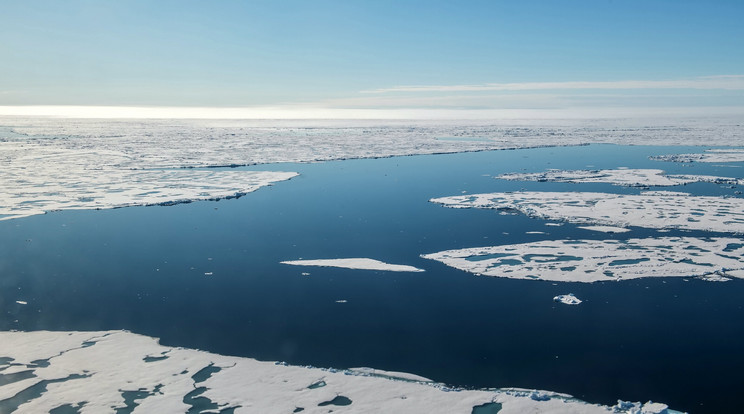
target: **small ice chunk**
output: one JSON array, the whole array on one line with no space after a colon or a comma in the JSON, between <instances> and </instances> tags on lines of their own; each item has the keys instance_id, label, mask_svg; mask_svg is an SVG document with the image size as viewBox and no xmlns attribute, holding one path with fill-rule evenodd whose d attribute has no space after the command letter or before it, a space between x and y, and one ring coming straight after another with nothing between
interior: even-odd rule
<instances>
[{"instance_id":1,"label":"small ice chunk","mask_svg":"<svg viewBox=\"0 0 744 414\"><path fill-rule=\"evenodd\" d=\"M699 277L702 280L712 282L726 282L731 280L731 278L726 277L722 274L716 273L710 273L712 274L707 274Z\"/></svg>"},{"instance_id":2,"label":"small ice chunk","mask_svg":"<svg viewBox=\"0 0 744 414\"><path fill-rule=\"evenodd\" d=\"M576 296L571 293L568 294L555 296L553 299L555 302L559 302L568 305L577 305L583 302L579 299Z\"/></svg>"}]
</instances>

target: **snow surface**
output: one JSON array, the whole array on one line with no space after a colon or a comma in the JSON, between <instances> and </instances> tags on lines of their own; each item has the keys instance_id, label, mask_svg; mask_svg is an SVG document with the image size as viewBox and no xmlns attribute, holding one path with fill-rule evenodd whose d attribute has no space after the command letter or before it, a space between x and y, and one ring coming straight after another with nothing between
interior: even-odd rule
<instances>
[{"instance_id":1,"label":"snow surface","mask_svg":"<svg viewBox=\"0 0 744 414\"><path fill-rule=\"evenodd\" d=\"M595 226L579 226L576 228L593 231L609 233L623 233L631 231L626 228L610 226L605 226L597 225Z\"/></svg>"},{"instance_id":2,"label":"snow surface","mask_svg":"<svg viewBox=\"0 0 744 414\"><path fill-rule=\"evenodd\" d=\"M744 162L744 149L708 149L704 153L682 154L662 155L650 157L652 160L677 162L686 163L696 162L713 163ZM741 145L741 141L737 142L734 142L730 145Z\"/></svg>"},{"instance_id":3,"label":"snow surface","mask_svg":"<svg viewBox=\"0 0 744 414\"><path fill-rule=\"evenodd\" d=\"M390 264L376 260L367 258L344 258L340 259L326 259L304 260L282 261L283 264L302 266L310 266L333 267L364 270L390 271L399 272L422 272L425 270L407 265L402 265Z\"/></svg>"},{"instance_id":4,"label":"snow surface","mask_svg":"<svg viewBox=\"0 0 744 414\"><path fill-rule=\"evenodd\" d=\"M741 239L727 238L664 237L624 240L560 240L451 250L425 255L421 257L439 261L449 266L478 275L518 279L578 282L614 281L650 277L679 277L706 276L705 280L716 280L716 275L742 278L744 267L744 244Z\"/></svg>"},{"instance_id":5,"label":"snow surface","mask_svg":"<svg viewBox=\"0 0 744 414\"><path fill-rule=\"evenodd\" d=\"M568 305L577 305L583 302L571 293L568 294L555 296L553 299L554 301L562 303Z\"/></svg>"},{"instance_id":6,"label":"snow surface","mask_svg":"<svg viewBox=\"0 0 744 414\"><path fill-rule=\"evenodd\" d=\"M596 413L619 412L674 413L663 405L619 402L614 408L586 403L564 394L507 389L475 390L455 389L414 376L365 369L341 370L294 366L245 358L223 356L202 351L158 345L157 339L122 331L90 332L15 332L0 333L0 375L10 372L31 372L29 376L13 381L0 383L0 410L14 410L17 414L47 412L64 405L78 407L81 414L108 412L121 408L133 409L132 413L165 413L188 412L195 398L214 404L214 411L233 408L235 413L291 413L302 408L304 413L326 413L330 411L350 413L380 412L472 413L473 407L489 403L502 404L499 414L534 413ZM140 393L130 403L125 402L125 395L135 391ZM23 391L46 386L39 396Z\"/></svg>"},{"instance_id":7,"label":"snow surface","mask_svg":"<svg viewBox=\"0 0 744 414\"><path fill-rule=\"evenodd\" d=\"M83 119L0 116L0 218L16 218L60 209L107 208L137 205L162 204L236 196L268 183L287 179L289 175L258 176L246 171L184 171L183 168L231 166L284 162L304 162L354 158L374 158L401 155L426 154L598 143L674 145L697 145L703 136L707 145L739 145L739 119L727 118L700 120L578 120L444 121L321 121L145 119Z\"/></svg>"},{"instance_id":8,"label":"snow surface","mask_svg":"<svg viewBox=\"0 0 744 414\"><path fill-rule=\"evenodd\" d=\"M634 226L663 229L672 228L737 233L744 233L744 199L706 196L694 196L686 193L657 191L633 195L585 192L523 192L476 194L436 198L429 201L453 208L482 208L519 211L531 217L554 220L563 220L576 223L623 227Z\"/></svg>"},{"instance_id":9,"label":"snow surface","mask_svg":"<svg viewBox=\"0 0 744 414\"><path fill-rule=\"evenodd\" d=\"M607 170L551 170L539 173L513 173L501 175L495 178L507 180L518 181L560 182L571 183L609 183L614 185L639 187L662 186L672 186L683 185L695 182L710 182L720 184L740 185L744 181L734 178L698 175L666 175L664 171L659 169L609 169Z\"/></svg>"}]
</instances>

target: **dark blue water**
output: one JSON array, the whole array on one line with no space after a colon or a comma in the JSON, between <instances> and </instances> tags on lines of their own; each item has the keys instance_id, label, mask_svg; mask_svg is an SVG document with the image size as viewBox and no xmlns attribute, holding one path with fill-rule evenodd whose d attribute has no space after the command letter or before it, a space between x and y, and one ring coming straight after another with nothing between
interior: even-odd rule
<instances>
[{"instance_id":1,"label":"dark blue water","mask_svg":"<svg viewBox=\"0 0 744 414\"><path fill-rule=\"evenodd\" d=\"M422 254L449 249L568 238L631 238L661 235L654 230L636 228L625 234L602 234L579 229L575 226L547 227L544 221L518 216L503 216L492 210L448 209L428 202L428 198L468 193L517 190L639 192L615 186L500 181L484 175L528 170L631 167L661 168L673 173L743 176L743 169L705 164L684 165L647 160L648 155L702 151L698 148L627 147L605 145L264 166L249 169L299 171L301 176L237 199L162 207L142 207L97 211L69 211L0 222L0 329L100 330L123 329L163 339L162 344L202 349L217 353L340 368L363 366L416 373L449 384L470 387L525 387L565 392L592 402L614 404L617 399L662 401L677 409L693 412L725 412L739 404L737 395L744 385L744 308L744 281L714 283L670 278L595 284L537 282L479 277L418 257ZM364 257L426 269L424 273L397 273L281 265L281 260ZM734 195L734 189L703 183L668 189L710 195ZM579 306L556 305L552 297L571 292L585 301ZM662 235L704 235L699 232L669 232ZM550 234L524 234L532 230Z\"/></svg>"}]
</instances>

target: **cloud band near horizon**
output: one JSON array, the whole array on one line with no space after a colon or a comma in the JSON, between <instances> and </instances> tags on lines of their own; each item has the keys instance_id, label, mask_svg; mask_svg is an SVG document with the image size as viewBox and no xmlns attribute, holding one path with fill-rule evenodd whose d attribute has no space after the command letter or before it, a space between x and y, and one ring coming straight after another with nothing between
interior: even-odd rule
<instances>
[{"instance_id":1,"label":"cloud band near horizon","mask_svg":"<svg viewBox=\"0 0 744 414\"><path fill-rule=\"evenodd\" d=\"M546 82L494 83L463 85L419 85L399 86L362 91L359 93L370 94L376 94L406 92L467 92L490 91L525 91L548 90L620 90L643 89L671 89L724 90L744 90L744 75L718 75L676 80L635 80L613 81L580 81Z\"/></svg>"}]
</instances>

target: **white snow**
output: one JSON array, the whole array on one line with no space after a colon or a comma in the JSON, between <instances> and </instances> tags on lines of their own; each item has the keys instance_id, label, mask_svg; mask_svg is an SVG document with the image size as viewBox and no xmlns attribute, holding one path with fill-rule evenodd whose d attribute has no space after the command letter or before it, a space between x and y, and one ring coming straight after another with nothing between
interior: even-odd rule
<instances>
[{"instance_id":1,"label":"white snow","mask_svg":"<svg viewBox=\"0 0 744 414\"><path fill-rule=\"evenodd\" d=\"M355 158L372 158L392 156L603 143L673 145L698 145L704 138L706 145L738 145L740 140L738 119L678 119L668 123L664 119L460 121L220 120L158 119L83 119L0 116L0 219L16 218L55 210L108 208L139 205L163 204L228 197L252 191L261 186L290 178L294 173L279 173L217 170L193 171L184 168L246 165L285 162L303 162ZM440 137L458 137L454 140L444 140Z\"/></svg>"},{"instance_id":2,"label":"white snow","mask_svg":"<svg viewBox=\"0 0 744 414\"><path fill-rule=\"evenodd\" d=\"M431 199L429 201L453 208L482 208L508 210L516 210L531 217L553 220L563 220L576 223L622 227L634 226L663 229L670 228L738 233L744 233L744 199L706 196L694 196L687 193L656 191L642 193L638 195L584 192L518 192L463 195Z\"/></svg>"},{"instance_id":3,"label":"white snow","mask_svg":"<svg viewBox=\"0 0 744 414\"><path fill-rule=\"evenodd\" d=\"M702 153L682 154L662 155L650 157L652 160L677 162L686 163L696 162L713 163L744 162L744 149L738 149L733 148L729 149L709 149ZM734 142L730 145L741 145L741 141L737 142Z\"/></svg>"},{"instance_id":4,"label":"white snow","mask_svg":"<svg viewBox=\"0 0 744 414\"><path fill-rule=\"evenodd\" d=\"M583 302L579 299L576 296L571 293L568 294L555 296L553 299L554 301L562 303L568 305L577 305Z\"/></svg>"},{"instance_id":5,"label":"white snow","mask_svg":"<svg viewBox=\"0 0 744 414\"><path fill-rule=\"evenodd\" d=\"M742 184L742 180L734 178L702 175L666 175L664 171L659 169L633 169L623 168L621 169L591 170L551 170L539 173L513 173L501 175L495 178L516 181L535 181L577 183L607 183L622 186L644 187L657 186L672 186L683 185L695 182L709 182L721 184L730 184L735 185Z\"/></svg>"},{"instance_id":6,"label":"white snow","mask_svg":"<svg viewBox=\"0 0 744 414\"><path fill-rule=\"evenodd\" d=\"M596 226L579 226L576 228L593 231L609 233L623 233L631 231L626 228L610 226L604 226L598 225Z\"/></svg>"},{"instance_id":7,"label":"white snow","mask_svg":"<svg viewBox=\"0 0 744 414\"><path fill-rule=\"evenodd\" d=\"M470 390L453 389L414 375L365 369L341 370L294 366L245 358L224 356L196 350L161 346L156 339L122 331L92 332L0 332L0 357L13 358L0 368L21 368L32 371L33 377L0 386L0 401L8 399L37 384L46 385L47 392L19 403L16 414L48 412L65 404L77 406L82 414L109 412L126 407L123 395L125 391L141 391L149 394L137 399L132 413L167 413L186 412L190 409L188 393L203 387L200 396L208 399L222 409L234 408L234 413L290 413L300 408L309 413L343 412L348 413L383 412L416 412L458 414L471 414L473 407L493 402L503 405L500 414L521 413L606 413L614 408L579 401L567 395L541 391L523 391L510 389ZM207 378L193 378L194 374L207 367L219 369ZM348 405L329 405L336 397L344 397L352 402ZM644 405L636 403L622 403L631 408ZM145 363L146 357L166 356ZM38 360L46 360L48 364L38 364Z\"/></svg>"},{"instance_id":8,"label":"white snow","mask_svg":"<svg viewBox=\"0 0 744 414\"><path fill-rule=\"evenodd\" d=\"M615 281L648 277L681 277L704 276L709 280L718 280L713 275L721 275L742 278L744 267L744 245L740 239L726 238L663 237L625 240L562 240L451 250L425 255L421 257L439 261L449 266L478 275L519 279L576 282Z\"/></svg>"},{"instance_id":9,"label":"white snow","mask_svg":"<svg viewBox=\"0 0 744 414\"><path fill-rule=\"evenodd\" d=\"M369 258L341 258L339 259L326 259L304 260L282 261L283 264L302 266L310 266L333 267L364 270L390 271L399 272L422 272L425 270L407 265L390 264Z\"/></svg>"}]
</instances>

